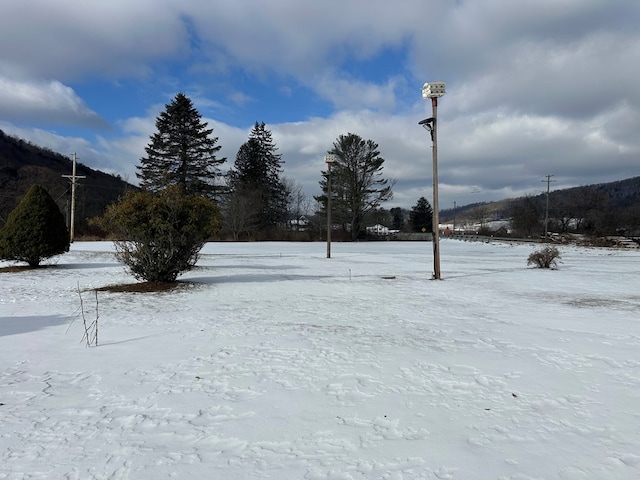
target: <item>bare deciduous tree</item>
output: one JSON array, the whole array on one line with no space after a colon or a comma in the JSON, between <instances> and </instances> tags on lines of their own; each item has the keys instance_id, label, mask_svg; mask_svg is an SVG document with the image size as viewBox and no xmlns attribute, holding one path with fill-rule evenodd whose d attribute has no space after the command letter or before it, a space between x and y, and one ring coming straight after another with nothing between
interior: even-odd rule
<instances>
[{"instance_id":1,"label":"bare deciduous tree","mask_svg":"<svg viewBox=\"0 0 640 480\"><path fill-rule=\"evenodd\" d=\"M224 230L229 232L233 237L234 241L239 240L244 233L249 240L260 225L260 209L256 206L260 204L260 194L254 191L234 190L225 195L222 204L222 222Z\"/></svg>"}]
</instances>

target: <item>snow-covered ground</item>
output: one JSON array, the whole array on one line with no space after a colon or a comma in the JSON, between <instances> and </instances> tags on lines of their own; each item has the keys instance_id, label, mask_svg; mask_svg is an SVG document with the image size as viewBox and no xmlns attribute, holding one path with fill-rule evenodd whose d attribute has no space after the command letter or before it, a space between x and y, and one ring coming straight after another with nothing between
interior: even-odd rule
<instances>
[{"instance_id":1,"label":"snow-covered ground","mask_svg":"<svg viewBox=\"0 0 640 480\"><path fill-rule=\"evenodd\" d=\"M535 246L473 243L445 239L441 244L443 281L431 281L432 245L419 242L333 243L333 258L327 260L323 243L215 243L206 245L197 268L180 278L188 284L176 291L159 293L98 293L99 347L87 348L81 341L83 332L78 287L83 290L85 318L95 320L96 300L91 288L134 281L113 258L111 243L77 243L49 269L0 274L0 479L340 479L511 479L640 479L640 251L562 247L563 262L557 271L528 268L525 261Z\"/></svg>"}]
</instances>

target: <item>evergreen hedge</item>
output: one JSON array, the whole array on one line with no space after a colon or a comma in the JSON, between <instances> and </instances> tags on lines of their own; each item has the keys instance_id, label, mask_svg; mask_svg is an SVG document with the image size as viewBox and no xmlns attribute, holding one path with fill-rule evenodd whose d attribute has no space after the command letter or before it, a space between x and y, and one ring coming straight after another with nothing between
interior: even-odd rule
<instances>
[{"instance_id":1,"label":"evergreen hedge","mask_svg":"<svg viewBox=\"0 0 640 480\"><path fill-rule=\"evenodd\" d=\"M18 205L10 214L4 226L0 232L0 259L25 262L32 267L38 266L42 260L68 251L70 244L69 233L67 229L64 217L56 203L45 189L37 185L33 185Z\"/></svg>"}]
</instances>

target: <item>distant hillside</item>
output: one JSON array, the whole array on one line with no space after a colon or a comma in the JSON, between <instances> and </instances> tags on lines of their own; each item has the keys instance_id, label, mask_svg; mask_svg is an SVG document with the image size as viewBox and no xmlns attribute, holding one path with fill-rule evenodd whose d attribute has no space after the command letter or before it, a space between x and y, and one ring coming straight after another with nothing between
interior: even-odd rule
<instances>
[{"instance_id":1,"label":"distant hillside","mask_svg":"<svg viewBox=\"0 0 640 480\"><path fill-rule=\"evenodd\" d=\"M575 187L549 192L549 211L550 227L557 229L566 229L569 223L579 221L578 225L582 231L600 233L632 232L637 235L640 230L640 176L627 179L606 183ZM507 199L494 202L478 203L456 207L455 211L451 209L441 210L441 223L454 223L454 218L460 223L480 224L492 221L510 220L515 209L524 205L535 206L541 217L545 215L547 199L546 192L535 196Z\"/></svg>"},{"instance_id":2,"label":"distant hillside","mask_svg":"<svg viewBox=\"0 0 640 480\"><path fill-rule=\"evenodd\" d=\"M610 206L621 207L626 207L640 204L640 177L634 177L629 179L600 184L596 184L583 187L576 187L568 189L551 192L550 198L562 201L577 194L581 194L586 189L591 189L604 194L608 198ZM539 196L543 198L544 194Z\"/></svg>"},{"instance_id":3,"label":"distant hillside","mask_svg":"<svg viewBox=\"0 0 640 480\"><path fill-rule=\"evenodd\" d=\"M608 206L616 209L640 205L640 176L618 181L575 187L550 192L550 210L554 209L559 204L567 203L570 199L585 195L587 191L594 191L604 195L608 202ZM522 200L522 197L518 197L491 202L482 202L459 206L455 209L440 209L440 215L444 218L451 218L455 215L459 218L473 217L473 211L479 207L484 207L496 217L508 216L508 211L513 204ZM536 201L546 203L546 192L530 197Z\"/></svg>"},{"instance_id":4,"label":"distant hillside","mask_svg":"<svg viewBox=\"0 0 640 480\"><path fill-rule=\"evenodd\" d=\"M61 176L72 174L72 162L69 158L45 148L39 147L19 138L8 136L0 129L0 228L4 225L9 214L20 201L31 186L37 184L45 188L54 199L67 219L71 200L71 188L70 179ZM106 206L115 201L126 189L137 188L115 176L92 169L78 162L75 174L87 177L78 181L76 191L75 233L79 235L88 233L87 219L101 215L105 210Z\"/></svg>"}]
</instances>

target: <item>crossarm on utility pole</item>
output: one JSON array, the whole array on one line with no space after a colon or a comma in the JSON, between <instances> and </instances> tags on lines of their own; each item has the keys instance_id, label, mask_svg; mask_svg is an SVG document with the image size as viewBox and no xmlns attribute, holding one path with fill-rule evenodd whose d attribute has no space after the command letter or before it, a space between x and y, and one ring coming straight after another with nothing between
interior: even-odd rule
<instances>
[{"instance_id":1,"label":"crossarm on utility pole","mask_svg":"<svg viewBox=\"0 0 640 480\"><path fill-rule=\"evenodd\" d=\"M71 202L70 223L70 243L73 243L74 239L75 210L76 184L76 180L79 179L86 178L86 176L80 176L76 175L76 163L77 157L75 151L73 155L72 171L72 175L62 175L62 177L71 179L71 183L72 189L71 194L72 198Z\"/></svg>"}]
</instances>

